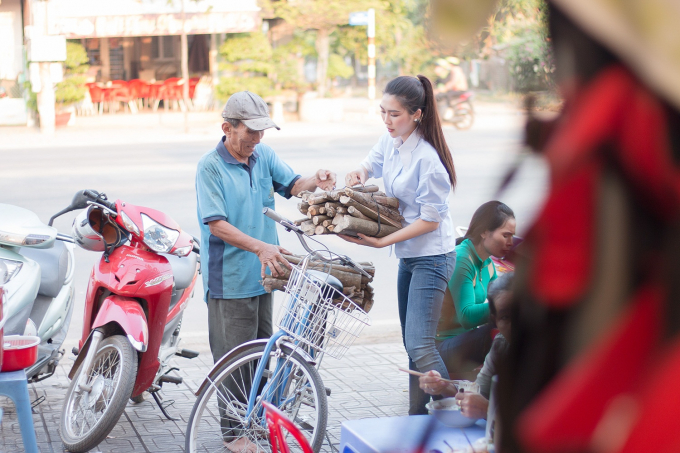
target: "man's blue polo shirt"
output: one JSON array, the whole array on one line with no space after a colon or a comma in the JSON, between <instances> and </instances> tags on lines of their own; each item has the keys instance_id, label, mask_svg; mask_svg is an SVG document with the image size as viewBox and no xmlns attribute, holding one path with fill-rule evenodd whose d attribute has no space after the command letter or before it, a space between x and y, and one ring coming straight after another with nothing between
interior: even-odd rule
<instances>
[{"instance_id":1,"label":"man's blue polo shirt","mask_svg":"<svg viewBox=\"0 0 680 453\"><path fill-rule=\"evenodd\" d=\"M226 150L224 136L216 147L201 158L198 165L196 177L197 208L201 234L201 255L203 280L206 302L208 297L222 299L237 299L257 296L266 293L260 282L261 264L256 254L238 248L228 244L210 233L208 222L216 220L225 220L245 234L270 244L279 244L274 221L261 214L264 207L275 208L274 192L289 199L293 185L300 177L266 145L261 143L256 146L247 166L239 162Z\"/></svg>"}]
</instances>

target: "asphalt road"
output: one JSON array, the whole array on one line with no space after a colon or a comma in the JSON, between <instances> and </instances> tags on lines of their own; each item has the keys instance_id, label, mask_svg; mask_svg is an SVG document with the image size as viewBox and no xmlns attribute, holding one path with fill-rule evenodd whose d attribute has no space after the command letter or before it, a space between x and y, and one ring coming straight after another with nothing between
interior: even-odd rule
<instances>
[{"instance_id":1,"label":"asphalt road","mask_svg":"<svg viewBox=\"0 0 680 453\"><path fill-rule=\"evenodd\" d=\"M52 138L45 138L36 132L17 128L0 128L0 203L14 204L31 210L46 222L51 215L67 205L77 189L91 188L104 192L111 198L160 210L171 216L188 232L198 235L194 186L195 166L201 156L214 147L221 136L216 114L193 114L190 134L182 134L181 116L176 114L155 115L141 114L83 118L76 127L59 132ZM476 123L470 131L459 131L445 126L445 134L452 150L458 177L458 186L450 198L450 211L454 225L467 226L474 210L482 203L494 198L499 180L520 150L522 115L508 105L479 105ZM335 170L341 186L347 172L353 170L385 130L378 119L352 122L319 124L288 123L279 131L268 131L263 139L300 174L307 175L319 168ZM371 314L374 325L367 330L367 337L375 340L399 337L396 295L397 260L388 249L376 250L347 243L338 238L323 236L322 241L332 249L361 261L373 261L376 265L376 302ZM515 209L519 234L526 230L540 205L545 191L546 172L541 161L533 157L526 160L512 187L499 198ZM68 338L71 343L80 336L85 293L90 270L99 258L98 254L76 249L76 304ZM201 288L197 286L196 295L185 314L182 334L188 343L207 339L207 309L201 298ZM279 198L276 210L290 218L298 218L295 199L287 200ZM281 245L300 254L302 250L295 236L280 230ZM61 232L69 233L74 214L67 214L54 223Z\"/></svg>"}]
</instances>

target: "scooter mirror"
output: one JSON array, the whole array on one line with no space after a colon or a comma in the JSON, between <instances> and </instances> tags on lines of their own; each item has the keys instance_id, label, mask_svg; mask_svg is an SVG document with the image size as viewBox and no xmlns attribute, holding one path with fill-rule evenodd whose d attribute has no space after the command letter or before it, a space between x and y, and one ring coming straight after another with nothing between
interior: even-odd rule
<instances>
[{"instance_id":1,"label":"scooter mirror","mask_svg":"<svg viewBox=\"0 0 680 453\"><path fill-rule=\"evenodd\" d=\"M64 214L75 210L87 208L88 206L87 202L92 199L85 195L86 190L79 190L74 196L70 205L57 213L50 218L48 225L52 226L55 219L60 216Z\"/></svg>"},{"instance_id":2,"label":"scooter mirror","mask_svg":"<svg viewBox=\"0 0 680 453\"><path fill-rule=\"evenodd\" d=\"M76 192L73 198L70 207L72 210L81 209L87 208L88 206L87 202L91 199L85 195L83 190Z\"/></svg>"}]
</instances>

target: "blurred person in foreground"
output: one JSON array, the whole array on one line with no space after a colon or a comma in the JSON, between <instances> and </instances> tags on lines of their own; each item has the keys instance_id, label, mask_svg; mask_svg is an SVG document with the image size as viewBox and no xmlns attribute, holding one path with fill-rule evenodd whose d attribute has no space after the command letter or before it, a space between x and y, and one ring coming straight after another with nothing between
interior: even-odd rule
<instances>
[{"instance_id":1,"label":"blurred person in foreground","mask_svg":"<svg viewBox=\"0 0 680 453\"><path fill-rule=\"evenodd\" d=\"M432 84L426 76L400 76L387 83L380 106L383 120L387 129L357 170L350 172L346 177L347 186L365 183L370 177L383 178L387 195L398 199L400 213L404 216L403 228L382 238L370 237L360 234L358 238L342 236L345 240L362 245L378 248L394 245L395 255L400 259L397 280L398 307L403 339L409 358L409 369L423 372L435 369L448 377L446 367L435 345L435 334L446 286L455 266L455 242L452 223L449 213L448 197L457 182L452 156L444 136L435 101ZM409 392L409 415L425 414L430 397L419 388L417 378L410 375Z\"/></svg>"},{"instance_id":2,"label":"blurred person in foreground","mask_svg":"<svg viewBox=\"0 0 680 453\"><path fill-rule=\"evenodd\" d=\"M482 364L491 346L490 303L487 303L487 291L490 285L497 277L496 269L491 257L504 258L511 250L516 227L515 215L511 208L499 201L490 201L481 205L474 213L467 231L462 241L456 248L456 265L445 295L437 328L436 345L452 379L465 379L476 368Z\"/></svg>"},{"instance_id":3,"label":"blurred person in foreground","mask_svg":"<svg viewBox=\"0 0 680 453\"><path fill-rule=\"evenodd\" d=\"M275 209L274 193L289 198L307 190L314 191L317 187L329 191L335 187L336 174L326 170L319 170L312 176L302 177L297 174L266 145L261 142L266 129L279 127L270 119L267 105L261 97L247 90L231 95L222 113L223 121L222 126L223 136L214 148L199 160L196 176L197 208L201 234L202 269L205 300L208 304L208 328L210 348L215 362L237 346L252 340L271 337L273 333L272 308L272 294L266 292L260 282L268 268L273 276L281 275L290 265L281 254L289 253L279 245L275 222L262 214L263 208ZM252 446L244 436L237 439L227 419L222 417L222 432L227 449L236 452L250 450Z\"/></svg>"},{"instance_id":4,"label":"blurred person in foreground","mask_svg":"<svg viewBox=\"0 0 680 453\"><path fill-rule=\"evenodd\" d=\"M490 351L486 356L483 366L475 381L479 385L480 393L458 392L453 384L442 381L439 374L435 371L429 371L426 375L419 378L420 387L427 393L431 395L440 395L446 397L456 397L460 406L461 414L469 418L475 419L486 418L489 402L492 376L497 375L502 363L507 357L509 342L511 337L512 285L514 272L503 274L490 284L488 295L488 303L490 314L490 325L497 327L499 333L495 336Z\"/></svg>"}]
</instances>

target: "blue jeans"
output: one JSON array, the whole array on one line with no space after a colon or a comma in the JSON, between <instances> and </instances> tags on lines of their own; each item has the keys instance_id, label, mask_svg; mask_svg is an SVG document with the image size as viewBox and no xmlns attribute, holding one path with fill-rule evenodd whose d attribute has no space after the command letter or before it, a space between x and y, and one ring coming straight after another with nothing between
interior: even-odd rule
<instances>
[{"instance_id":1,"label":"blue jeans","mask_svg":"<svg viewBox=\"0 0 680 453\"><path fill-rule=\"evenodd\" d=\"M454 251L445 254L401 259L399 264L398 281L398 302L403 341L409 357L409 369L424 372L435 370L448 379L447 369L436 347L435 340L436 330L440 315L444 294L454 269L456 255ZM431 397L420 389L417 376L409 376L409 415L427 414L425 406Z\"/></svg>"}]
</instances>

